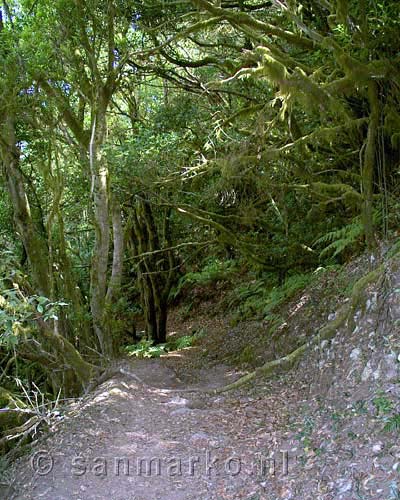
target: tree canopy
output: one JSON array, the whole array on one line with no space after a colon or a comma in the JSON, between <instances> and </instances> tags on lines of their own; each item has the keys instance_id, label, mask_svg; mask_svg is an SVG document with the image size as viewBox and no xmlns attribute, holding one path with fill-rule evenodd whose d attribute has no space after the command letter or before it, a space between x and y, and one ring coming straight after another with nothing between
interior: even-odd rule
<instances>
[{"instance_id":1,"label":"tree canopy","mask_svg":"<svg viewBox=\"0 0 400 500\"><path fill-rule=\"evenodd\" d=\"M397 0L273 0L269 1L135 0L11 0L0 3L0 155L1 165L0 204L1 294L0 301L0 348L3 370L11 369L15 354L56 393L62 387L67 394L80 393L118 351L127 332L133 332L136 316L142 316L148 337L158 344L166 341L168 309L183 275L198 270L212 256L228 261L237 259L247 268L282 283L293 273L307 271L329 263L341 262L365 248L374 256L381 240L397 235L399 219L398 202L400 143L400 23Z\"/></svg>"}]
</instances>

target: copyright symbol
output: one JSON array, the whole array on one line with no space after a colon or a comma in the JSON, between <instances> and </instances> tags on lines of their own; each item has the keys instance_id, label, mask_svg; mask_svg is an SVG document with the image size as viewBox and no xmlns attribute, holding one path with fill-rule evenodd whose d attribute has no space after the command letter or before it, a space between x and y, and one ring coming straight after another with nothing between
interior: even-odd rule
<instances>
[{"instance_id":1,"label":"copyright symbol","mask_svg":"<svg viewBox=\"0 0 400 500\"><path fill-rule=\"evenodd\" d=\"M44 476L48 474L52 471L54 464L54 460L48 452L44 450L41 450L33 454L31 458L31 466L33 471L39 475Z\"/></svg>"}]
</instances>

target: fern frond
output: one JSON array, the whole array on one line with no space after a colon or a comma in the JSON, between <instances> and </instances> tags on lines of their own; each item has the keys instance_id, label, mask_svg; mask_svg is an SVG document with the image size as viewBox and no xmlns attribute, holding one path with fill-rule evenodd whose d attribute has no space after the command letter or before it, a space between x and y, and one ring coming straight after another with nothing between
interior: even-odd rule
<instances>
[{"instance_id":1,"label":"fern frond","mask_svg":"<svg viewBox=\"0 0 400 500\"><path fill-rule=\"evenodd\" d=\"M390 432L400 432L400 414L399 414L392 416L387 422L385 425L384 430Z\"/></svg>"},{"instance_id":2,"label":"fern frond","mask_svg":"<svg viewBox=\"0 0 400 500\"><path fill-rule=\"evenodd\" d=\"M362 234L364 230L360 218L357 218L351 223L337 230L329 232L318 239L314 245L321 245L328 244L320 253L320 257L325 257L330 254L334 257L341 253L349 246L355 243Z\"/></svg>"},{"instance_id":3,"label":"fern frond","mask_svg":"<svg viewBox=\"0 0 400 500\"><path fill-rule=\"evenodd\" d=\"M344 251L348 247L357 242L358 239L363 235L364 229L360 216L358 216L349 224L339 229L327 233L316 240L313 246L324 245L328 244L320 253L320 257L325 257L330 254L335 257ZM378 223L382 216L380 209L374 211L373 219L375 224Z\"/></svg>"}]
</instances>

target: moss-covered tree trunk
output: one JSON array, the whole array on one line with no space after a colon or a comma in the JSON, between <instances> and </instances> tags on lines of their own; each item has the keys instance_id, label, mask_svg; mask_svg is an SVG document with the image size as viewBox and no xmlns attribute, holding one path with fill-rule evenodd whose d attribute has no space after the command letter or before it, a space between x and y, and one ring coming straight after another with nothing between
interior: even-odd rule
<instances>
[{"instance_id":1,"label":"moss-covered tree trunk","mask_svg":"<svg viewBox=\"0 0 400 500\"><path fill-rule=\"evenodd\" d=\"M92 132L89 149L91 181L92 185L93 213L93 219L95 231L95 240L92 257L90 289L91 293L90 304L93 322L93 327L99 343L101 351L107 357L112 354L112 343L106 327L106 318L105 311L107 287L107 275L110 241L109 202L108 169L106 160L103 155L102 148L106 132L106 105L101 94L93 106L94 110L92 118Z\"/></svg>"},{"instance_id":2,"label":"moss-covered tree trunk","mask_svg":"<svg viewBox=\"0 0 400 500\"><path fill-rule=\"evenodd\" d=\"M158 228L150 201L138 198L133 219L133 229L131 237L136 257L140 259L137 266L147 336L156 343L165 343L167 335L168 299L174 276L174 261L172 253L168 248L170 244L169 237L169 224L170 210L162 211L162 217L161 228Z\"/></svg>"},{"instance_id":3,"label":"moss-covered tree trunk","mask_svg":"<svg viewBox=\"0 0 400 500\"><path fill-rule=\"evenodd\" d=\"M32 215L29 200L25 189L24 180L20 167L20 152L17 146L14 121L10 115L3 116L1 121L2 130L0 154L6 181L6 185L12 204L16 228L25 250L29 264L30 276L33 287L33 292L51 299L53 290L51 285L52 279L49 254L47 242ZM59 387L64 383L64 388L67 394L76 394L80 388L85 387L96 370L94 366L86 362L68 338L68 332L63 329L64 323L54 320L45 322L39 315L37 319L39 330L39 335L38 339L43 349L60 360L63 375L59 381L54 374L49 374Z\"/></svg>"},{"instance_id":4,"label":"moss-covered tree trunk","mask_svg":"<svg viewBox=\"0 0 400 500\"><path fill-rule=\"evenodd\" d=\"M361 173L362 177L363 204L362 213L366 244L371 251L376 247L376 243L374 231L373 208L373 188L377 146L377 140L379 125L380 109L377 86L375 82L371 81L368 86L368 95L370 107L370 114L367 137L366 141Z\"/></svg>"},{"instance_id":5,"label":"moss-covered tree trunk","mask_svg":"<svg viewBox=\"0 0 400 500\"><path fill-rule=\"evenodd\" d=\"M50 274L48 254L48 249L46 241L42 236L42 232L36 224L32 217L29 201L26 193L22 174L19 167L20 157L20 152L16 144L15 125L11 115L3 116L1 122L3 131L1 145L1 155L6 181L7 188L13 207L14 219L17 231L22 242L29 262L33 282L39 294L48 297L50 294Z\"/></svg>"}]
</instances>

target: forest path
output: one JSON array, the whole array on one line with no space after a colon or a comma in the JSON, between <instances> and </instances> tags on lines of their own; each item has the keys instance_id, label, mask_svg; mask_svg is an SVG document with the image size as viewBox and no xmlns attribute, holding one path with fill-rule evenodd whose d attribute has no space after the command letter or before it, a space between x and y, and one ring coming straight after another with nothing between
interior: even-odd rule
<instances>
[{"instance_id":1,"label":"forest path","mask_svg":"<svg viewBox=\"0 0 400 500\"><path fill-rule=\"evenodd\" d=\"M184 385L169 366L173 360L163 359L123 361L120 372L73 407L52 433L43 440L18 465L11 499L79 500L175 500L270 499L264 493L273 471L269 456L271 451L279 454L278 434L275 428L277 409L270 408L267 416L265 408L267 401L246 396L230 397L204 392L233 381L238 375L222 365L204 368L196 375L197 385Z\"/></svg>"}]
</instances>

